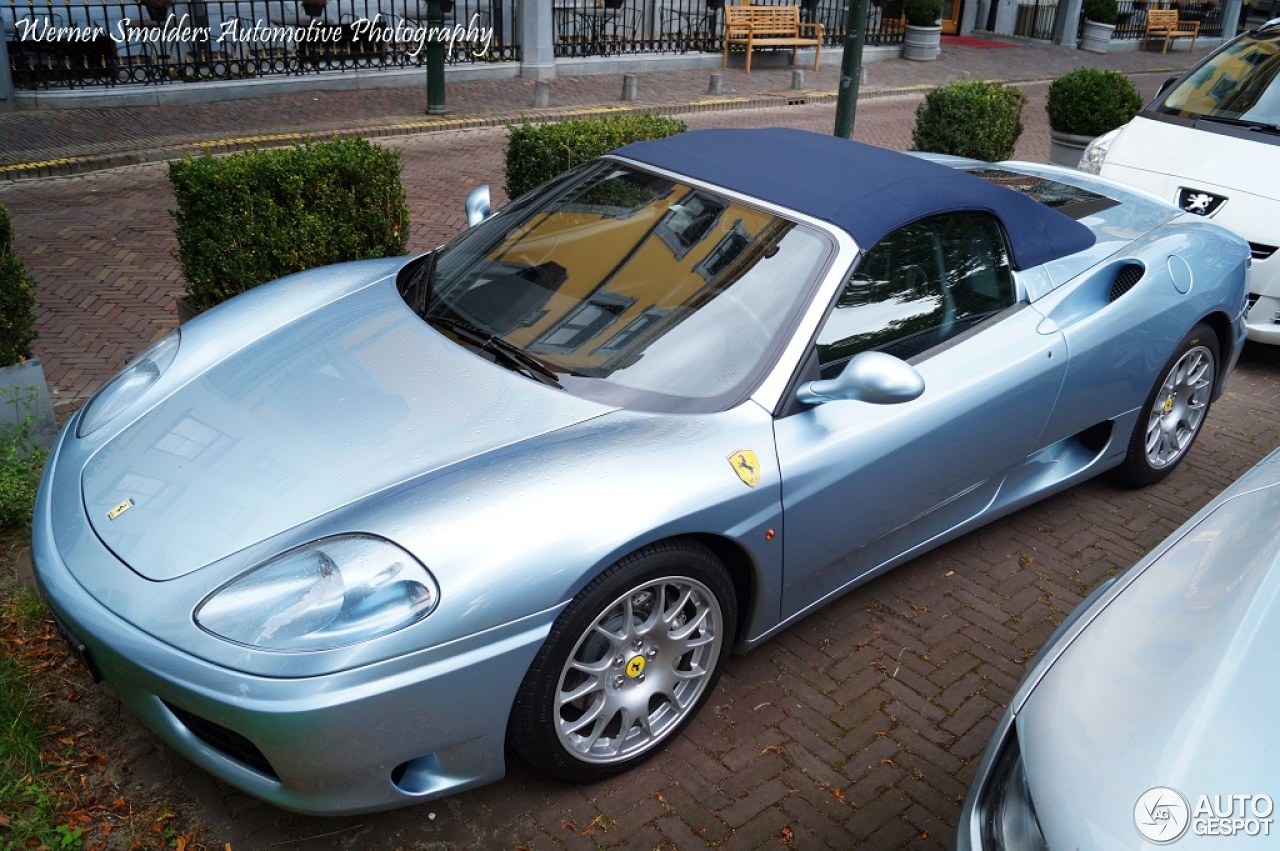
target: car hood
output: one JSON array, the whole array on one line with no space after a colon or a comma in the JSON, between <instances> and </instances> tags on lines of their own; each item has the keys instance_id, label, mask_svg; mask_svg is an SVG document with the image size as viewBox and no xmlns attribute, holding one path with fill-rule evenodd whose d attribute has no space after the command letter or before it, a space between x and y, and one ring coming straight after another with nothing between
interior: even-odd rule
<instances>
[{"instance_id":1,"label":"car hood","mask_svg":"<svg viewBox=\"0 0 1280 851\"><path fill-rule=\"evenodd\" d=\"M597 416L610 410L492 364L448 340L418 319L403 303L389 279L337 299L235 351L200 372L98 449L83 469L83 499L93 528L106 546L141 576L160 581L181 576L318 516L434 470ZM131 500L124 512L111 511Z\"/></svg>"},{"instance_id":2,"label":"car hood","mask_svg":"<svg viewBox=\"0 0 1280 851\"><path fill-rule=\"evenodd\" d=\"M1176 204L1179 187L1280 199L1280 168L1276 168L1269 153L1280 150L1256 135L1243 137L1226 132L1214 132L1210 122L1201 122L1198 127L1140 116L1132 120L1111 143L1104 162L1103 174L1140 186Z\"/></svg>"},{"instance_id":3,"label":"car hood","mask_svg":"<svg viewBox=\"0 0 1280 851\"><path fill-rule=\"evenodd\" d=\"M1050 646L1045 653L1060 653L1017 711L1017 728L1029 785L1048 844L1054 848L1148 848L1135 828L1135 807L1141 795L1154 787L1170 787L1185 796L1193 819L1179 845L1219 845L1198 834L1195 813L1203 795L1220 803L1232 795L1276 794L1274 767L1280 756L1280 737L1274 733L1270 715L1280 693L1273 674L1280 666L1280 486L1274 483L1242 492L1199 520L1125 586L1124 580L1066 648ZM1280 465L1272 462L1268 476L1274 481Z\"/></svg>"}]
</instances>

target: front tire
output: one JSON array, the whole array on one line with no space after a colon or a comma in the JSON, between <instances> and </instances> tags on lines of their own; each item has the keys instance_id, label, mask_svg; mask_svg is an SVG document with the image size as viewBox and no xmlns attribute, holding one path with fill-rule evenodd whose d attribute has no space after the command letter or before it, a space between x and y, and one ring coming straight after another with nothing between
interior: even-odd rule
<instances>
[{"instance_id":1,"label":"front tire","mask_svg":"<svg viewBox=\"0 0 1280 851\"><path fill-rule=\"evenodd\" d=\"M533 768L560 780L591 783L620 773L650 757L685 727L709 697L729 655L737 620L735 589L724 566L706 548L689 542L652 545L615 563L580 592L557 619L520 686L508 730L508 742Z\"/></svg>"},{"instance_id":2,"label":"front tire","mask_svg":"<svg viewBox=\"0 0 1280 851\"><path fill-rule=\"evenodd\" d=\"M1162 378L1152 389L1143 407L1131 438L1126 457L1116 472L1119 479L1133 486L1144 486L1156 483L1168 475L1186 455L1199 433L1209 409L1216 383L1219 346L1217 335L1208 325L1198 324L1183 340L1161 372Z\"/></svg>"}]
</instances>

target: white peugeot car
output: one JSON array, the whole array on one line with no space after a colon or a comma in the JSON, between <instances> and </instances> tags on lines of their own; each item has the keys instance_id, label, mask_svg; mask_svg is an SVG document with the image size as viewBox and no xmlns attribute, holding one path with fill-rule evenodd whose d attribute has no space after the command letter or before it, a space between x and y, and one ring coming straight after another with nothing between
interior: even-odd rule
<instances>
[{"instance_id":1,"label":"white peugeot car","mask_svg":"<svg viewBox=\"0 0 1280 851\"><path fill-rule=\"evenodd\" d=\"M1280 198L1280 19L1276 19L1225 44L1172 84L1127 125L1095 140L1085 152L1079 169L1145 189L1178 205L1182 210L1211 217L1249 241L1254 265L1249 288L1250 311L1247 323L1249 340L1280 345Z\"/></svg>"}]
</instances>

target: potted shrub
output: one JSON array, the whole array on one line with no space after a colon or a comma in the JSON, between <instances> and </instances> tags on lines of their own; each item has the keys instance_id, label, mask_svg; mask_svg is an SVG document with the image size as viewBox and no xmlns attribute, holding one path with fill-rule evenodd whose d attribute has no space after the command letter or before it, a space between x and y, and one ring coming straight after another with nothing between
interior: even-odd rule
<instances>
[{"instance_id":1,"label":"potted shrub","mask_svg":"<svg viewBox=\"0 0 1280 851\"><path fill-rule=\"evenodd\" d=\"M55 423L46 382L40 361L32 357L30 346L36 337L34 284L21 261L13 252L13 230L7 209L0 204L0 439L20 442L24 452L33 445L43 449L51 447L55 432Z\"/></svg>"},{"instance_id":2,"label":"potted shrub","mask_svg":"<svg viewBox=\"0 0 1280 851\"><path fill-rule=\"evenodd\" d=\"M912 146L914 150L954 155L992 162L1012 158L1017 140L1022 132L1021 113L1027 97L1019 88L980 80L954 81L930 92L916 110L916 124L913 131Z\"/></svg>"},{"instance_id":3,"label":"potted shrub","mask_svg":"<svg viewBox=\"0 0 1280 851\"><path fill-rule=\"evenodd\" d=\"M940 53L941 19L943 8L943 0L905 0L904 15L906 22L903 52L903 57L907 59L926 61L936 59Z\"/></svg>"},{"instance_id":4,"label":"potted shrub","mask_svg":"<svg viewBox=\"0 0 1280 851\"><path fill-rule=\"evenodd\" d=\"M1081 156L1089 141L1129 122L1142 106L1142 99L1131 81L1121 72L1091 68L1079 68L1054 80L1049 87L1046 106L1051 134L1051 163L1072 167L1078 165Z\"/></svg>"},{"instance_id":5,"label":"potted shrub","mask_svg":"<svg viewBox=\"0 0 1280 851\"><path fill-rule=\"evenodd\" d=\"M223 157L206 156L169 162L169 175L177 208L173 213L178 247L176 253L186 283L184 299L193 312L206 310L239 293L294 272L345 261L403 255L407 243L409 219L398 153L358 139L301 144L289 149L256 150Z\"/></svg>"},{"instance_id":6,"label":"potted shrub","mask_svg":"<svg viewBox=\"0 0 1280 851\"><path fill-rule=\"evenodd\" d=\"M397 7L407 19L429 21L429 0L407 0L402 7ZM440 0L440 8L442 15L448 15L453 12L456 0Z\"/></svg>"},{"instance_id":7,"label":"potted shrub","mask_svg":"<svg viewBox=\"0 0 1280 851\"><path fill-rule=\"evenodd\" d=\"M140 0L141 4L147 12L149 19L155 22L163 22L167 20L173 7L176 3L176 0Z\"/></svg>"},{"instance_id":8,"label":"potted shrub","mask_svg":"<svg viewBox=\"0 0 1280 851\"><path fill-rule=\"evenodd\" d=\"M1079 49L1100 54L1107 53L1118 15L1118 7L1117 0L1084 0L1083 7L1085 18Z\"/></svg>"}]
</instances>

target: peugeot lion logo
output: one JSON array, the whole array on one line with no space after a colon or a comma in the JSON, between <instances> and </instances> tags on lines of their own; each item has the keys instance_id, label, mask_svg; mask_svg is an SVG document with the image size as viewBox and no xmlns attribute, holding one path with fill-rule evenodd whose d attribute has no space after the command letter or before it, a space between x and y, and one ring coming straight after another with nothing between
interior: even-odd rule
<instances>
[{"instance_id":1,"label":"peugeot lion logo","mask_svg":"<svg viewBox=\"0 0 1280 851\"><path fill-rule=\"evenodd\" d=\"M1178 197L1178 205L1183 211L1202 216L1210 216L1216 212L1228 198L1222 196L1218 196L1211 193L1196 189L1180 187Z\"/></svg>"}]
</instances>

